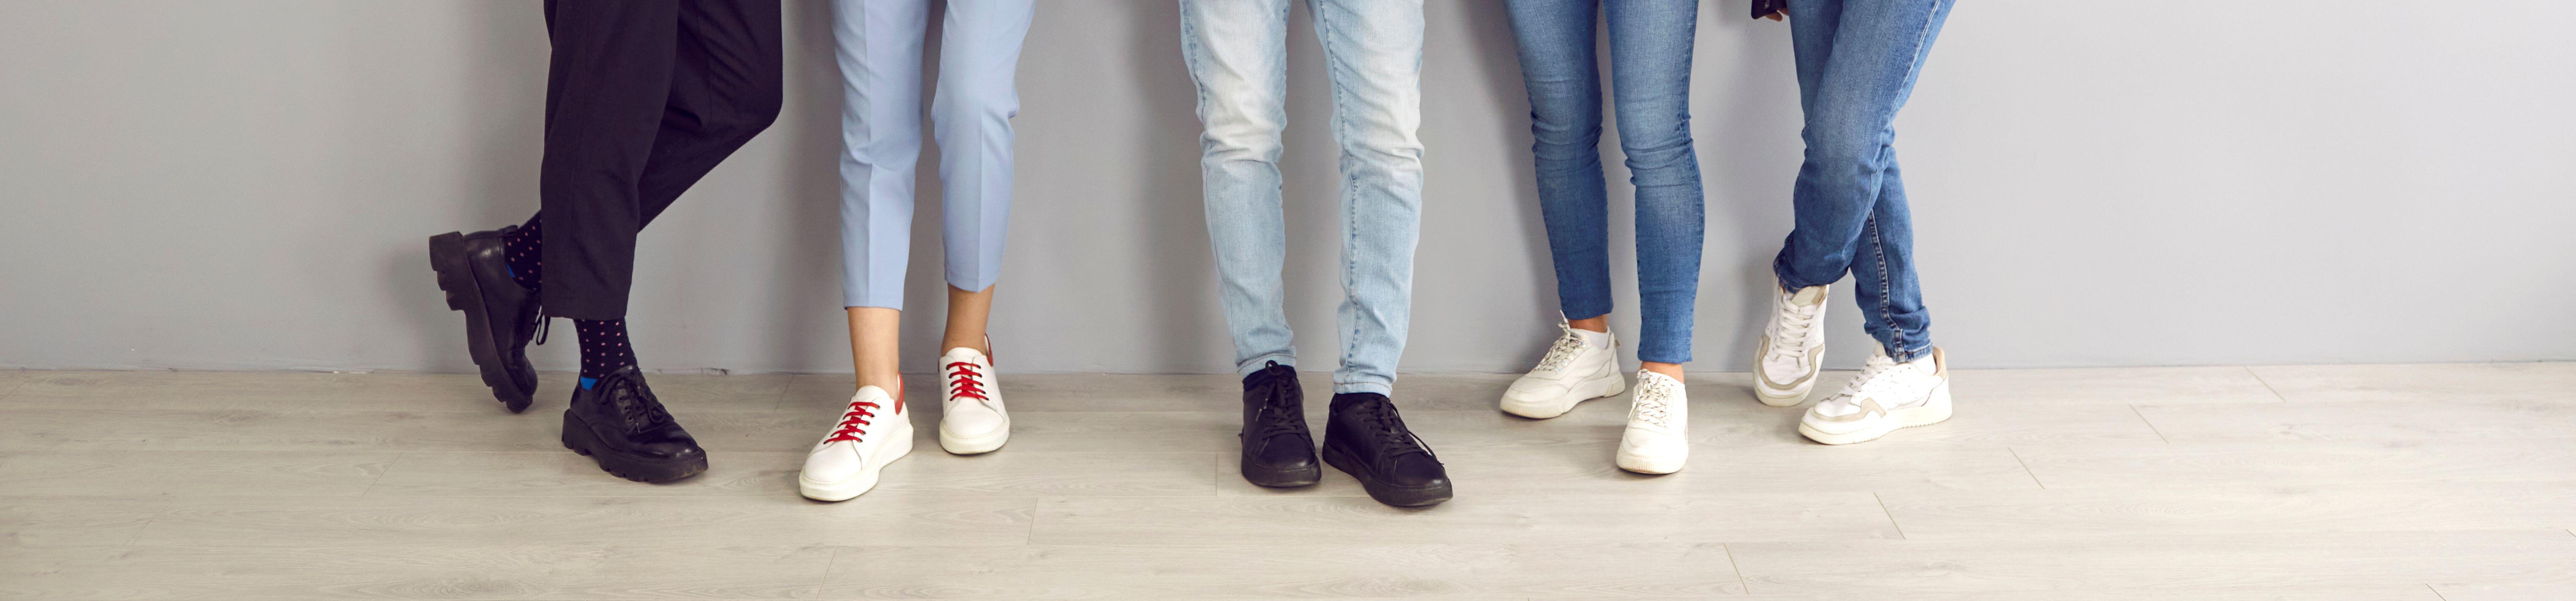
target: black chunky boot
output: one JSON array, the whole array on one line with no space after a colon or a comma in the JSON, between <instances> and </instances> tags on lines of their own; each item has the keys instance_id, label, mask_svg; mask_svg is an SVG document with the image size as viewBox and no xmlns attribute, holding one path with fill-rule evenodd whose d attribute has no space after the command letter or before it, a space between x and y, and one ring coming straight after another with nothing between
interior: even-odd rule
<instances>
[{"instance_id":1,"label":"black chunky boot","mask_svg":"<svg viewBox=\"0 0 2576 601\"><path fill-rule=\"evenodd\" d=\"M704 472L709 464L705 452L662 406L646 384L638 368L627 365L600 378L589 388L576 388L564 417L562 440L566 447L594 459L603 470L630 480L651 483L674 481Z\"/></svg>"},{"instance_id":2,"label":"black chunky boot","mask_svg":"<svg viewBox=\"0 0 2576 601\"><path fill-rule=\"evenodd\" d=\"M1424 444L1406 427L1388 397L1372 393L1348 393L1333 396L1322 455L1326 462L1358 479L1371 497L1390 506L1424 506L1444 502L1453 496L1445 468Z\"/></svg>"},{"instance_id":3,"label":"black chunky boot","mask_svg":"<svg viewBox=\"0 0 2576 601\"><path fill-rule=\"evenodd\" d=\"M1265 369L1246 376L1243 382L1243 428L1241 432L1241 473L1248 482L1267 487L1291 487L1312 485L1319 481L1322 466L1317 462L1312 438L1303 414L1302 391L1295 368L1272 362Z\"/></svg>"},{"instance_id":4,"label":"black chunky boot","mask_svg":"<svg viewBox=\"0 0 2576 601\"><path fill-rule=\"evenodd\" d=\"M513 281L505 257L503 237L514 233L519 226L507 226L500 229L469 234L452 232L429 238L431 263L450 308L466 314L468 352L480 371L482 379L509 411L517 413L529 407L538 384L537 373L524 354L525 349L541 327L538 293Z\"/></svg>"}]
</instances>

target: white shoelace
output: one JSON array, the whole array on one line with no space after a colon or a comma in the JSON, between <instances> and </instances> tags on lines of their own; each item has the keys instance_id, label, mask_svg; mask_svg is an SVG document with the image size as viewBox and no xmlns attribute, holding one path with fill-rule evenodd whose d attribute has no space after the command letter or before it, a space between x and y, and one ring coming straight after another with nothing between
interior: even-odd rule
<instances>
[{"instance_id":1,"label":"white shoelace","mask_svg":"<svg viewBox=\"0 0 2576 601\"><path fill-rule=\"evenodd\" d=\"M1671 386L1660 379L1640 378L1647 381L1639 387L1634 404L1634 418L1648 423L1659 428L1669 428L1670 406L1673 396Z\"/></svg>"},{"instance_id":2,"label":"white shoelace","mask_svg":"<svg viewBox=\"0 0 2576 601\"><path fill-rule=\"evenodd\" d=\"M1582 335L1568 323L1560 321L1560 329L1564 332L1552 345L1551 349L1537 366L1535 370L1546 371L1554 371L1563 369L1581 353L1585 345Z\"/></svg>"},{"instance_id":3,"label":"white shoelace","mask_svg":"<svg viewBox=\"0 0 2576 601\"><path fill-rule=\"evenodd\" d=\"M1822 305L1800 306L1793 301L1794 292L1782 292L1779 297L1775 315L1770 324L1770 333L1773 342L1769 352L1772 357L1781 357L1804 351L1809 345L1809 333L1816 324Z\"/></svg>"},{"instance_id":4,"label":"white shoelace","mask_svg":"<svg viewBox=\"0 0 2576 601\"><path fill-rule=\"evenodd\" d=\"M1827 401L1836 401L1857 402L1850 400L1884 391L1893 379L1880 377L1886 372L1897 367L1897 363L1883 355L1874 355L1869 358L1860 372L1831 397Z\"/></svg>"}]
</instances>

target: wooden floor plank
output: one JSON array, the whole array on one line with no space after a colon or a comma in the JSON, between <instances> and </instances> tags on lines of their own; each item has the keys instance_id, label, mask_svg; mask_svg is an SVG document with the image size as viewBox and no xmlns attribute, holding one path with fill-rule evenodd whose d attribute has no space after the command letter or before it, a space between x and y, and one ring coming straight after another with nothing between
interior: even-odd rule
<instances>
[{"instance_id":1,"label":"wooden floor plank","mask_svg":"<svg viewBox=\"0 0 2576 601\"><path fill-rule=\"evenodd\" d=\"M2290 402L2346 401L2383 401L2472 400L2576 402L2576 362L2553 362L2354 365L2258 366L2250 369Z\"/></svg>"},{"instance_id":2,"label":"wooden floor plank","mask_svg":"<svg viewBox=\"0 0 2576 601\"><path fill-rule=\"evenodd\" d=\"M2576 473L2576 444L2553 440L2525 441L2412 443L2235 443L2115 444L2013 447L2018 455L2045 486L2052 489L2088 487L2165 487L2436 482L2561 481Z\"/></svg>"},{"instance_id":3,"label":"wooden floor plank","mask_svg":"<svg viewBox=\"0 0 2576 601\"><path fill-rule=\"evenodd\" d=\"M2396 400L2339 404L2328 408L2303 404L2235 405L2147 405L2136 409L2170 441L2335 441L2358 442L2470 441L2513 439L2576 439L2576 403L2541 401L2435 399L2431 400Z\"/></svg>"},{"instance_id":4,"label":"wooden floor plank","mask_svg":"<svg viewBox=\"0 0 2576 601\"><path fill-rule=\"evenodd\" d=\"M1906 591L1899 596L1884 597L1909 601L2446 601L2423 584L2385 584L2374 585L2240 588L2201 588L2020 591L1984 590L1961 592ZM1781 593L1777 594L1757 594L1736 598L1745 601L1842 601L1855 598L1849 593Z\"/></svg>"},{"instance_id":5,"label":"wooden floor plank","mask_svg":"<svg viewBox=\"0 0 2576 601\"><path fill-rule=\"evenodd\" d=\"M42 558L0 552L0 593L31 599L338 599L361 598L434 599L728 598L751 599L812 598L836 550L828 547L679 545L598 547L533 545L455 547L364 545L323 547L95 547L59 550Z\"/></svg>"},{"instance_id":6,"label":"wooden floor plank","mask_svg":"<svg viewBox=\"0 0 2576 601\"><path fill-rule=\"evenodd\" d=\"M1440 453L1459 495L1532 495L1616 493L1650 495L1756 492L1811 493L1918 489L2031 490L2040 488L2007 447L1977 444L1887 442L1837 447L1813 444L1724 446L1696 444L1690 464L1678 473L1656 476L1626 472L1614 466L1616 437L1590 442L1589 449L1573 445L1538 450ZM1242 480L1238 453L1218 453L1218 495L1365 495L1355 481L1331 468L1313 489L1265 489Z\"/></svg>"},{"instance_id":7,"label":"wooden floor plank","mask_svg":"<svg viewBox=\"0 0 2576 601\"><path fill-rule=\"evenodd\" d=\"M1963 369L1954 371L1953 393L1963 405L2087 404L2274 403L2283 401L2259 378L2240 366L2216 366L2208 367L2154 367L2030 369Z\"/></svg>"},{"instance_id":8,"label":"wooden floor plank","mask_svg":"<svg viewBox=\"0 0 2576 601\"><path fill-rule=\"evenodd\" d=\"M1562 495L1539 497L1470 497L1423 509L1389 507L1364 497L1293 496L1120 499L1112 498L1055 498L1042 501L1031 539L1036 544L1089 545L1218 545L1257 541L1275 545L1424 544L1570 544L1644 542L1706 542L1730 540L1814 540L1895 538L1899 536L1874 496L1864 493L1795 494Z\"/></svg>"},{"instance_id":9,"label":"wooden floor plank","mask_svg":"<svg viewBox=\"0 0 2576 601\"><path fill-rule=\"evenodd\" d=\"M46 497L0 496L0 550L16 547L104 546L124 545L133 541L142 528L172 503L171 497L156 495L132 496L76 496Z\"/></svg>"},{"instance_id":10,"label":"wooden floor plank","mask_svg":"<svg viewBox=\"0 0 2576 601\"><path fill-rule=\"evenodd\" d=\"M931 547L864 547L841 550L822 597L990 599L1341 598L1358 597L1484 599L1559 596L1594 598L1657 597L1711 597L1743 594L1722 545L1649 543L1602 545L1414 545L1281 548L1250 541L1240 545L1175 547L1125 546Z\"/></svg>"},{"instance_id":11,"label":"wooden floor plank","mask_svg":"<svg viewBox=\"0 0 2576 601\"><path fill-rule=\"evenodd\" d=\"M2446 601L2565 601L2576 598L2576 584L2520 585L2499 585L2444 583L2430 586Z\"/></svg>"},{"instance_id":12,"label":"wooden floor plank","mask_svg":"<svg viewBox=\"0 0 2576 601\"><path fill-rule=\"evenodd\" d=\"M317 452L209 451L178 453L143 451L85 450L60 452L38 451L0 451L0 496L146 496L176 493L207 495L258 495L286 491L315 496L360 495L394 462L396 454L376 452Z\"/></svg>"},{"instance_id":13,"label":"wooden floor plank","mask_svg":"<svg viewBox=\"0 0 2576 601\"><path fill-rule=\"evenodd\" d=\"M849 501L823 504L788 495L729 498L689 497L595 497L542 499L525 497L209 497L172 500L131 542L141 546L198 547L379 545L410 546L565 545L826 545L862 542L891 545L1025 545L1037 500L1031 497L927 495L877 491Z\"/></svg>"},{"instance_id":14,"label":"wooden floor plank","mask_svg":"<svg viewBox=\"0 0 2576 601\"><path fill-rule=\"evenodd\" d=\"M38 372L0 402L0 408L231 409L346 409L418 412L443 411L507 414L476 375L464 374L272 372L71 371ZM658 396L679 411L771 411L794 375L781 374L728 375L652 374L647 376ZM569 399L574 373L550 372L543 375L529 414L559 413Z\"/></svg>"},{"instance_id":15,"label":"wooden floor plank","mask_svg":"<svg viewBox=\"0 0 2576 601\"><path fill-rule=\"evenodd\" d=\"M1964 592L1995 590L2078 591L2105 589L2267 587L2326 587L2463 582L2514 584L2558 584L2576 582L2576 539L2561 530L2390 532L2052 538L2018 540L1872 541L1735 543L1728 545L1752 592L1865 593Z\"/></svg>"},{"instance_id":16,"label":"wooden floor plank","mask_svg":"<svg viewBox=\"0 0 2576 601\"><path fill-rule=\"evenodd\" d=\"M2431 483L2299 486L2273 485L2071 489L1975 492L1891 491L1879 495L1909 540L2007 540L2040 537L2146 535L2194 533L2331 532L2390 530L2475 530L2546 529L2576 523L2576 482Z\"/></svg>"}]
</instances>

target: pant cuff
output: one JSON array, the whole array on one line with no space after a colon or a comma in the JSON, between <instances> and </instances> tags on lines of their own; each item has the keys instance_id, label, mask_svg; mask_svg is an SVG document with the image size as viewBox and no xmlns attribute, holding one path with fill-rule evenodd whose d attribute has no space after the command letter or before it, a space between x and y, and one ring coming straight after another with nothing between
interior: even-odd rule
<instances>
[{"instance_id":1,"label":"pant cuff","mask_svg":"<svg viewBox=\"0 0 2576 601\"><path fill-rule=\"evenodd\" d=\"M1918 346L1908 349L1898 349L1882 344L1891 360L1901 363L1918 359L1929 354L1934 347L1928 340Z\"/></svg>"},{"instance_id":2,"label":"pant cuff","mask_svg":"<svg viewBox=\"0 0 2576 601\"><path fill-rule=\"evenodd\" d=\"M1337 382L1333 385L1333 394L1340 394L1372 393L1392 397L1392 383L1372 381L1360 382Z\"/></svg>"},{"instance_id":3,"label":"pant cuff","mask_svg":"<svg viewBox=\"0 0 2576 601\"><path fill-rule=\"evenodd\" d=\"M1294 368L1296 363L1292 354L1284 353L1272 353L1238 363L1238 376L1248 376L1254 373L1268 368L1268 364L1275 361L1278 365Z\"/></svg>"}]
</instances>

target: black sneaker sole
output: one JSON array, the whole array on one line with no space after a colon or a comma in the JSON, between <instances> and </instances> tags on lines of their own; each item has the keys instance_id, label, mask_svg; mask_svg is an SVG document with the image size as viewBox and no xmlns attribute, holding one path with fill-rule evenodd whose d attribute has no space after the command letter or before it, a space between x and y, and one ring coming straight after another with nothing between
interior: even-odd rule
<instances>
[{"instance_id":1,"label":"black sneaker sole","mask_svg":"<svg viewBox=\"0 0 2576 601\"><path fill-rule=\"evenodd\" d=\"M581 455L591 457L603 471L628 480L647 483L663 483L687 478L705 472L709 465L704 454L681 460L658 460L630 455L605 447L579 417L567 410L562 431L562 441L565 447Z\"/></svg>"},{"instance_id":2,"label":"black sneaker sole","mask_svg":"<svg viewBox=\"0 0 2576 601\"><path fill-rule=\"evenodd\" d=\"M492 390L494 397L513 413L522 412L532 404L532 391L521 388L510 375L499 351L501 343L488 316L480 285L466 260L465 239L462 233L453 232L429 238L429 254L439 287L444 292L448 308L465 313L467 320L467 338L469 354L479 370L483 382Z\"/></svg>"},{"instance_id":3,"label":"black sneaker sole","mask_svg":"<svg viewBox=\"0 0 2576 601\"><path fill-rule=\"evenodd\" d=\"M1279 488L1310 486L1319 482L1322 471L1321 466L1310 463L1305 469L1270 469L1245 460L1241 465L1241 473L1246 481L1260 486Z\"/></svg>"},{"instance_id":4,"label":"black sneaker sole","mask_svg":"<svg viewBox=\"0 0 2576 601\"><path fill-rule=\"evenodd\" d=\"M1384 504L1405 507L1429 506L1452 499L1452 487L1446 483L1421 487L1406 487L1389 484L1375 479L1363 465L1340 450L1328 445L1323 448L1322 455L1326 463L1350 475L1359 481L1370 497Z\"/></svg>"}]
</instances>

